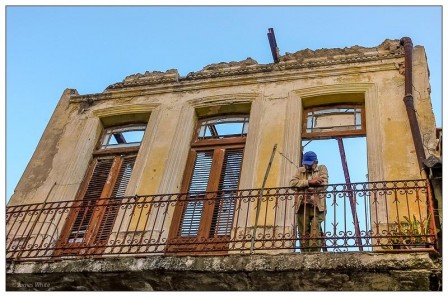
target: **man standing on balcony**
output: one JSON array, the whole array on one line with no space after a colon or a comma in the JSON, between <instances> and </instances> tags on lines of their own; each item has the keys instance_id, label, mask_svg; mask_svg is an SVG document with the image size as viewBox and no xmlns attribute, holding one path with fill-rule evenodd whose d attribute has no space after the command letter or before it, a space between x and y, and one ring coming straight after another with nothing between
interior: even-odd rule
<instances>
[{"instance_id":1,"label":"man standing on balcony","mask_svg":"<svg viewBox=\"0 0 448 297\"><path fill-rule=\"evenodd\" d=\"M297 174L290 180L290 186L295 187L298 191L296 196L298 201L297 222L300 239L301 252L319 252L322 246L322 240L317 238L322 236L322 231L321 224L325 218L326 207L325 200L328 181L328 171L326 165L318 165L318 161L316 153L309 151L303 155L302 165L304 166L299 168Z\"/></svg>"}]
</instances>

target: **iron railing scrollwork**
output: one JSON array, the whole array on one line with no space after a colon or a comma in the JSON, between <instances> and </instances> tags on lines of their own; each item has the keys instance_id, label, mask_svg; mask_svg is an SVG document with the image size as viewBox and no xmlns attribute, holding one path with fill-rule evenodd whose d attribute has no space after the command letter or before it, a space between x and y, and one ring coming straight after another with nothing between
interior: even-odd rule
<instances>
[{"instance_id":1,"label":"iron railing scrollwork","mask_svg":"<svg viewBox=\"0 0 448 297\"><path fill-rule=\"evenodd\" d=\"M437 231L435 225L431 194L426 180L409 180L405 181L388 181L329 185L324 193L319 193L326 203L325 219L321 225L319 234L298 234L297 225L298 195L310 195L310 193L297 191L292 188L275 188L223 191L212 193L184 193L89 200L89 204L78 201L61 201L9 206L6 210L6 259L11 260L31 259L42 260L58 257L71 257L170 254L212 254L285 253L305 252L300 242L305 239L320 243L314 247L323 252L346 252L351 251L390 252L434 251L437 246ZM190 227L184 224L179 232L173 235L169 232L175 207L188 207L190 213L208 203L215 203L217 213L212 218L218 229L209 232L209 237L200 237L186 231ZM87 229L77 233L74 227L66 226L81 212L92 213ZM357 228L356 232L349 198L356 202ZM191 228L201 228L201 215L194 215L195 220L185 221L192 224ZM94 219L100 212L102 218L112 225L104 228L104 222ZM259 213L255 222L257 209Z\"/></svg>"}]
</instances>

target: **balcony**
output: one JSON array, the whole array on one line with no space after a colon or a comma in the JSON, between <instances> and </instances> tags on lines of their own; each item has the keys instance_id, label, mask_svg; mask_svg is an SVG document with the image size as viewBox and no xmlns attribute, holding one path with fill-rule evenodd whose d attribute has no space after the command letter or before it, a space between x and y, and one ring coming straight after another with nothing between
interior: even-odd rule
<instances>
[{"instance_id":1,"label":"balcony","mask_svg":"<svg viewBox=\"0 0 448 297\"><path fill-rule=\"evenodd\" d=\"M6 208L6 258L10 261L30 260L35 261L69 258L167 255L283 254L306 252L306 247L301 244L304 240L314 243L313 248L327 253L362 252L435 252L437 247L436 227L429 183L425 180L408 180L328 185L326 192L298 192L291 188L276 188L227 191L208 193L189 193L93 199L86 201L63 201L11 206ZM297 224L298 200L300 196L305 201L313 194L325 199L326 213L318 234L299 234Z\"/></svg>"}]
</instances>

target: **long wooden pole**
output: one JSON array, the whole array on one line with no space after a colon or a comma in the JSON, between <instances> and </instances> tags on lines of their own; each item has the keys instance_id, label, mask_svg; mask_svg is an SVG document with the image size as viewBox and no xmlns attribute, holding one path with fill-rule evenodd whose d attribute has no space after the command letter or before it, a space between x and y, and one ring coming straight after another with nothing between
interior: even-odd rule
<instances>
[{"instance_id":1,"label":"long wooden pole","mask_svg":"<svg viewBox=\"0 0 448 297\"><path fill-rule=\"evenodd\" d=\"M356 201L355 203L353 192L349 189L348 194L348 195L354 222L355 234L355 241L358 245L360 251L363 251L362 242L360 236L360 231L356 208ZM351 182L346 158L345 151L342 138L338 137L337 139L340 152L341 160L347 187L350 187Z\"/></svg>"}]
</instances>

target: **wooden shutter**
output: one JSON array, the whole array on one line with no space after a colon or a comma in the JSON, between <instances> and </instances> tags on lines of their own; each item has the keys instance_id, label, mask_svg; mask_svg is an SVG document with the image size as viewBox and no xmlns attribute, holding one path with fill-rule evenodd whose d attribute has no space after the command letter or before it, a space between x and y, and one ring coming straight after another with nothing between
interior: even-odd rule
<instances>
[{"instance_id":1,"label":"wooden shutter","mask_svg":"<svg viewBox=\"0 0 448 297\"><path fill-rule=\"evenodd\" d=\"M191 146L191 150L188 159L182 183L182 193L173 213L173 218L169 232L166 253L175 253L180 254L192 251L205 254L214 253L223 254L228 248L229 242L233 225L233 218L236 205L235 200L237 193L247 132L248 116L232 115L204 119L198 122ZM236 126L238 132L234 133Z\"/></svg>"},{"instance_id":2,"label":"wooden shutter","mask_svg":"<svg viewBox=\"0 0 448 297\"><path fill-rule=\"evenodd\" d=\"M86 233L92 217L97 201L100 197L110 172L114 158L109 158L107 159L95 159L95 167L91 177L79 208L76 209L78 212L67 242L74 243L83 242Z\"/></svg>"},{"instance_id":3,"label":"wooden shutter","mask_svg":"<svg viewBox=\"0 0 448 297\"><path fill-rule=\"evenodd\" d=\"M190 196L188 198L182 216L182 220L178 235L181 236L197 236L198 234L204 203L203 199L205 198L204 192L207 190L208 183L213 160L213 150L209 151L200 151L196 153L196 155L193 170L190 181L188 191Z\"/></svg>"},{"instance_id":4,"label":"wooden shutter","mask_svg":"<svg viewBox=\"0 0 448 297\"><path fill-rule=\"evenodd\" d=\"M124 197L127 186L130 179L133 168L136 160L136 156L132 156L128 157L125 157L119 170L117 179L113 188L111 199L108 203L106 207L105 213L102 219L101 224L95 239L96 242L103 242L107 241L112 231L118 212L120 205L120 201L122 197Z\"/></svg>"},{"instance_id":5,"label":"wooden shutter","mask_svg":"<svg viewBox=\"0 0 448 297\"><path fill-rule=\"evenodd\" d=\"M99 149L93 153L93 159L84 180L78 192L77 197L61 231L61 235L56 245L55 255L67 254L94 253L100 253L104 250L112 231L128 184L130 179L143 134L144 126L134 124L106 129L98 144ZM112 135L117 143L115 144L110 141ZM140 132L137 136L130 134L136 131Z\"/></svg>"},{"instance_id":6,"label":"wooden shutter","mask_svg":"<svg viewBox=\"0 0 448 297\"><path fill-rule=\"evenodd\" d=\"M226 149L218 188L219 193L214 208L210 231L210 237L216 236L229 235L232 227L233 216L235 204L236 191L238 187L244 148L237 148L233 149Z\"/></svg>"},{"instance_id":7,"label":"wooden shutter","mask_svg":"<svg viewBox=\"0 0 448 297\"><path fill-rule=\"evenodd\" d=\"M182 216L182 220L178 232L178 236L198 236L202 218L207 215L212 216L211 223L211 228L206 228L209 232L208 237L229 235L232 225L233 215L235 204L235 191L238 187L244 148L226 149L222 163L215 165L221 173L219 176L218 188L211 190L219 192L214 203L213 210L209 213L204 213L204 203L205 193L211 183L210 178L213 161L214 151L200 151L196 152L196 156L188 190L189 194Z\"/></svg>"}]
</instances>

